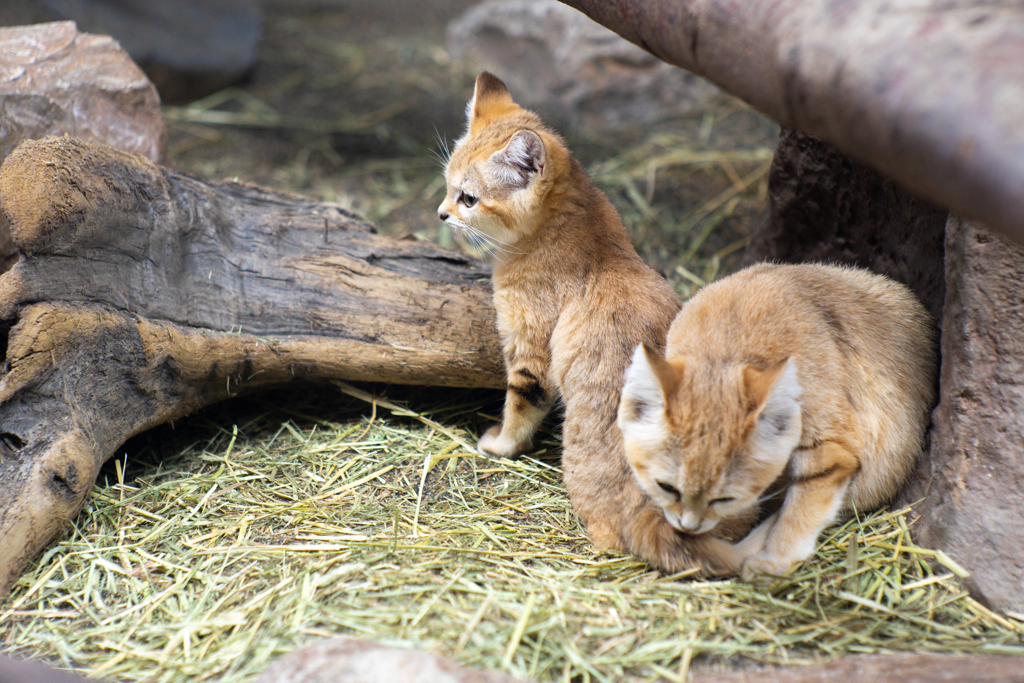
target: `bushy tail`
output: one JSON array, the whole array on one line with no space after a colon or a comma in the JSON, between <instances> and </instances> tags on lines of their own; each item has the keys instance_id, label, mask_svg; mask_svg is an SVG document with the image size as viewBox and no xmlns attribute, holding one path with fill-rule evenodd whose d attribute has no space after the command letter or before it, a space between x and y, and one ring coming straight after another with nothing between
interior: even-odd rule
<instances>
[{"instance_id":1,"label":"bushy tail","mask_svg":"<svg viewBox=\"0 0 1024 683\"><path fill-rule=\"evenodd\" d=\"M710 533L697 536L680 532L669 525L660 509L653 505L649 505L623 521L621 536L625 551L647 561L662 570L673 573L696 568L700 570L700 575L725 575L738 573L747 554L725 539ZM734 518L723 521L714 533L740 538L749 530L754 520L754 514L744 518Z\"/></svg>"}]
</instances>

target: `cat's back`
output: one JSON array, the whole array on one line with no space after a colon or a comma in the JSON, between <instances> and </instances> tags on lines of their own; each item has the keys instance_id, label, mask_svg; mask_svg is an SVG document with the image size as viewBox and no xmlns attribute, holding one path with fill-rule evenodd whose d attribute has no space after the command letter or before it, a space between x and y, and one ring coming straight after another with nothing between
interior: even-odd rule
<instances>
[{"instance_id":1,"label":"cat's back","mask_svg":"<svg viewBox=\"0 0 1024 683\"><path fill-rule=\"evenodd\" d=\"M818 361L834 355L866 357L888 367L914 359L917 366L931 361L932 320L923 306L905 286L886 277L862 269L819 264L762 264L753 266L708 285L687 302L673 324L668 337L669 350L678 354L712 356L739 361L775 360L792 355L808 355Z\"/></svg>"},{"instance_id":2,"label":"cat's back","mask_svg":"<svg viewBox=\"0 0 1024 683\"><path fill-rule=\"evenodd\" d=\"M743 270L703 289L683 306L668 334L667 355L697 358L709 368L748 363L766 368L788 357L794 361L801 390L803 429L802 444L833 440L851 445L861 456L862 471L852 491L856 501L877 501L891 497L913 465L934 400L936 362L933 327L929 314L906 287L885 277L859 269L811 264L791 265L764 264Z\"/></svg>"}]
</instances>

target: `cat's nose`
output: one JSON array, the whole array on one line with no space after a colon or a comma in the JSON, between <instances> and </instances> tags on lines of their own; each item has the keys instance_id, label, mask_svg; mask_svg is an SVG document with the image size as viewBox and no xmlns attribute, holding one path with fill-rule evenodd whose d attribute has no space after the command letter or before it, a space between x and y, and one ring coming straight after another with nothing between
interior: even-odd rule
<instances>
[{"instance_id":1,"label":"cat's nose","mask_svg":"<svg viewBox=\"0 0 1024 683\"><path fill-rule=\"evenodd\" d=\"M443 222L444 222L448 219L450 215L449 213L439 209L438 213L439 219Z\"/></svg>"},{"instance_id":2,"label":"cat's nose","mask_svg":"<svg viewBox=\"0 0 1024 683\"><path fill-rule=\"evenodd\" d=\"M680 516L679 523L681 530L689 532L697 531L701 525L701 518L691 511L686 511Z\"/></svg>"}]
</instances>

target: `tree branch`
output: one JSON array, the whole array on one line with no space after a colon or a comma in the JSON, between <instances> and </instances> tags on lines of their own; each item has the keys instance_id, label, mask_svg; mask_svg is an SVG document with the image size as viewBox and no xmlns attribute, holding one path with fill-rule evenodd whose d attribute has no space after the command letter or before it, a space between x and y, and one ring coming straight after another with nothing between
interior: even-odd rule
<instances>
[{"instance_id":1,"label":"tree branch","mask_svg":"<svg viewBox=\"0 0 1024 683\"><path fill-rule=\"evenodd\" d=\"M1024 244L1024 51L1024 8L1018 3L982 2L978 0L922 0L910 4L875 0L844 2L823 0L561 0L664 60L703 76L787 126L813 134L937 204L981 221Z\"/></svg>"}]
</instances>

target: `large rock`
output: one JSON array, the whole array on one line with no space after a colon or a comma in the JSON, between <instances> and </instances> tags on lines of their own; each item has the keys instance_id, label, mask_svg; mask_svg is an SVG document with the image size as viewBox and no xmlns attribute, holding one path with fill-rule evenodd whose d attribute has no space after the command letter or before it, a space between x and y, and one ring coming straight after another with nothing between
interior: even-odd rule
<instances>
[{"instance_id":1,"label":"large rock","mask_svg":"<svg viewBox=\"0 0 1024 683\"><path fill-rule=\"evenodd\" d=\"M972 573L967 581L973 593L994 608L1024 613L1024 248L977 224L951 216L946 229L945 269L947 290L941 346L942 358L940 402L934 414L929 457L921 464L919 480L903 495L906 503L924 497L914 510L921 516L914 528L920 542L929 547L941 549Z\"/></svg>"},{"instance_id":2,"label":"large rock","mask_svg":"<svg viewBox=\"0 0 1024 683\"><path fill-rule=\"evenodd\" d=\"M688 678L692 683L823 683L827 681L869 681L880 683L1024 683L1024 668L1019 657L978 655L968 656L933 654L886 654L880 655L842 657L826 663L786 667L741 667L735 670L697 667L691 668ZM520 683L517 679L495 672L466 669L443 657L417 651L384 646L377 643L349 638L338 638L321 641L297 650L271 664L256 683L456 683Z\"/></svg>"},{"instance_id":3,"label":"large rock","mask_svg":"<svg viewBox=\"0 0 1024 683\"><path fill-rule=\"evenodd\" d=\"M165 158L167 135L159 98L153 85L114 40L108 37L80 33L73 22L55 22L46 24L0 29L0 163L23 141L53 135L68 134L86 141L107 144L122 150L142 155L160 163ZM0 272L6 271L17 257L6 218L0 213Z\"/></svg>"},{"instance_id":4,"label":"large rock","mask_svg":"<svg viewBox=\"0 0 1024 683\"><path fill-rule=\"evenodd\" d=\"M854 265L885 274L911 287L937 320L941 321L945 290L943 267L944 229L948 212L918 199L869 167L852 160L817 138L783 128L769 177L769 213L753 236L744 259L749 263L767 260L795 263L813 261Z\"/></svg>"},{"instance_id":5,"label":"large rock","mask_svg":"<svg viewBox=\"0 0 1024 683\"><path fill-rule=\"evenodd\" d=\"M821 664L781 667L761 667L728 671L691 672L690 683L826 683L833 682L910 683L1024 683L1024 669L1021 658L1008 656L931 654L891 654L846 656Z\"/></svg>"},{"instance_id":6,"label":"large rock","mask_svg":"<svg viewBox=\"0 0 1024 683\"><path fill-rule=\"evenodd\" d=\"M662 118L703 110L709 102L721 97L720 90L699 77L665 63L556 0L486 0L448 25L448 51L456 57L468 60L502 78L523 105L536 110L553 125L595 132L628 125L642 125Z\"/></svg>"},{"instance_id":7,"label":"large rock","mask_svg":"<svg viewBox=\"0 0 1024 683\"><path fill-rule=\"evenodd\" d=\"M246 77L255 67L264 25L261 4L250 0L43 0L43 4L60 19L74 20L85 31L113 36L155 82L164 100L170 102L188 101L219 90Z\"/></svg>"},{"instance_id":8,"label":"large rock","mask_svg":"<svg viewBox=\"0 0 1024 683\"><path fill-rule=\"evenodd\" d=\"M264 26L262 3L249 0L3 0L0 4L0 25L32 24L57 21L75 21L80 29L89 33L109 35L119 42L155 83L165 101L180 102L198 98L245 78L255 67ZM347 3L353 0L315 0L319 2Z\"/></svg>"},{"instance_id":9,"label":"large rock","mask_svg":"<svg viewBox=\"0 0 1024 683\"><path fill-rule=\"evenodd\" d=\"M20 660L0 655L0 683L89 683L87 679L76 674L51 668L38 662Z\"/></svg>"},{"instance_id":10,"label":"large rock","mask_svg":"<svg viewBox=\"0 0 1024 683\"><path fill-rule=\"evenodd\" d=\"M350 638L335 638L317 642L294 651L270 665L256 683L523 683L518 679L496 672L468 669L444 657L415 650L390 647L375 642Z\"/></svg>"},{"instance_id":11,"label":"large rock","mask_svg":"<svg viewBox=\"0 0 1024 683\"><path fill-rule=\"evenodd\" d=\"M110 37L80 33L73 22L55 22L22 27L0 28L0 162L22 141L65 133L89 142L108 144L122 150L142 155L159 162L165 160L166 130L160 109L160 101L154 86L120 46Z\"/></svg>"}]
</instances>

